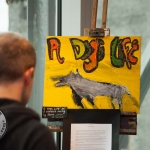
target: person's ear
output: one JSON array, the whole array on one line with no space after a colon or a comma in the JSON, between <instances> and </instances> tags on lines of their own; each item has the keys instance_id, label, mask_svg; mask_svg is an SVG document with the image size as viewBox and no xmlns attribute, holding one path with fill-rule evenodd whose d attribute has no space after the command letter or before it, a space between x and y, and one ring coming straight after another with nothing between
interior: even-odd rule
<instances>
[{"instance_id":1,"label":"person's ear","mask_svg":"<svg viewBox=\"0 0 150 150\"><path fill-rule=\"evenodd\" d=\"M32 67L30 68L25 71L23 79L24 79L24 85L26 86L31 85L29 84L33 81L34 71L34 67Z\"/></svg>"}]
</instances>

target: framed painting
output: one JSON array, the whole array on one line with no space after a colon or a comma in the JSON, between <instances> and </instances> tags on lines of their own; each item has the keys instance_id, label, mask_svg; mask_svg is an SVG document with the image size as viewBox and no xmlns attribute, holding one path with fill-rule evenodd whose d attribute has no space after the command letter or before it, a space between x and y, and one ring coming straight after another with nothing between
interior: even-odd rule
<instances>
[{"instance_id":1,"label":"framed painting","mask_svg":"<svg viewBox=\"0 0 150 150\"><path fill-rule=\"evenodd\" d=\"M67 107L67 109L119 109L123 112L134 112L139 113L140 103L140 65L141 43L141 36L113 36L101 38L102 37L76 36L48 36L47 39L45 61L44 93L43 102L43 107Z\"/></svg>"}]
</instances>

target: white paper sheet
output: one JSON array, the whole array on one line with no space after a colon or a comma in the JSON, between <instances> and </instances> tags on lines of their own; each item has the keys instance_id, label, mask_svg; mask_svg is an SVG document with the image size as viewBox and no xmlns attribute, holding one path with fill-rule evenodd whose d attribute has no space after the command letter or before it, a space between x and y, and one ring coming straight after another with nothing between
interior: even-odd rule
<instances>
[{"instance_id":1,"label":"white paper sheet","mask_svg":"<svg viewBox=\"0 0 150 150\"><path fill-rule=\"evenodd\" d=\"M112 124L71 124L71 139L70 150L111 150L112 144Z\"/></svg>"}]
</instances>

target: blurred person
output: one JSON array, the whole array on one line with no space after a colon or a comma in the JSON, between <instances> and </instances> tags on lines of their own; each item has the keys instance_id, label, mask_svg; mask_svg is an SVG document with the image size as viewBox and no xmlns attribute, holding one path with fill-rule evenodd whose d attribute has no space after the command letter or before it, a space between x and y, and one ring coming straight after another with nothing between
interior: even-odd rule
<instances>
[{"instance_id":1,"label":"blurred person","mask_svg":"<svg viewBox=\"0 0 150 150\"><path fill-rule=\"evenodd\" d=\"M30 95L32 88L33 81L36 62L36 56L34 48L32 44L27 40L21 36L15 33L11 33L1 33L0 36L0 125L1 129L0 134L0 149L3 150L57 150L55 145L54 140L50 131L47 127L40 123L40 119L39 115L30 109L25 107L29 100ZM6 118L6 126L2 127L2 125L5 121Z\"/></svg>"}]
</instances>

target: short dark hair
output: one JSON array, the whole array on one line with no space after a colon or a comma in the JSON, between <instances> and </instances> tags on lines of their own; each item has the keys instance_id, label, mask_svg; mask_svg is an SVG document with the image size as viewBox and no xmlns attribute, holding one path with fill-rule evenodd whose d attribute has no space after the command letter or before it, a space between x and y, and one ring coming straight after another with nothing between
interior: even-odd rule
<instances>
[{"instance_id":1,"label":"short dark hair","mask_svg":"<svg viewBox=\"0 0 150 150\"><path fill-rule=\"evenodd\" d=\"M35 67L36 61L36 57L35 50L33 46L29 41L18 34L14 33L1 33L0 36L0 82L4 81L4 82L8 81L13 81L20 78L26 70L32 67Z\"/></svg>"}]
</instances>

